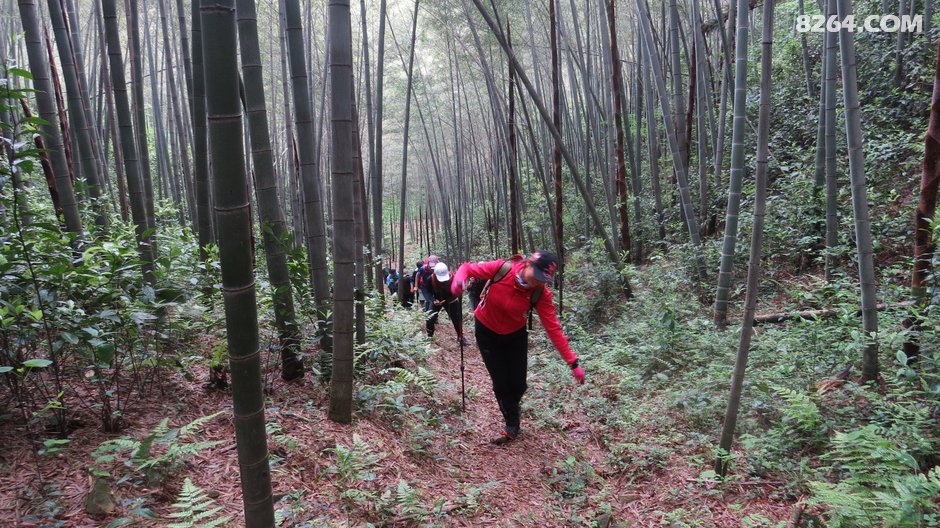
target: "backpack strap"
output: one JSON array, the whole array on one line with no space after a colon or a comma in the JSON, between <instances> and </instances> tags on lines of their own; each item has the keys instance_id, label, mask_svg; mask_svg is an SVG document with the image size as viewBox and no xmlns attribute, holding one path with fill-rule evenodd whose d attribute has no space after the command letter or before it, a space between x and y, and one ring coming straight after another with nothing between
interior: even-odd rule
<instances>
[{"instance_id":1,"label":"backpack strap","mask_svg":"<svg viewBox=\"0 0 940 528\"><path fill-rule=\"evenodd\" d=\"M487 280L480 294L478 306L482 305L485 300L492 283L500 281L508 274L512 267L512 262L509 260L505 260L492 279Z\"/></svg>"},{"instance_id":2,"label":"backpack strap","mask_svg":"<svg viewBox=\"0 0 940 528\"><path fill-rule=\"evenodd\" d=\"M531 330L532 326L533 316L532 318L533 311L540 300L544 291L545 286L541 287L532 292L530 299L530 308L528 314L528 329Z\"/></svg>"},{"instance_id":3,"label":"backpack strap","mask_svg":"<svg viewBox=\"0 0 940 528\"><path fill-rule=\"evenodd\" d=\"M497 271L493 278L488 282L498 282L504 278L508 274L512 267L512 262L506 259Z\"/></svg>"}]
</instances>

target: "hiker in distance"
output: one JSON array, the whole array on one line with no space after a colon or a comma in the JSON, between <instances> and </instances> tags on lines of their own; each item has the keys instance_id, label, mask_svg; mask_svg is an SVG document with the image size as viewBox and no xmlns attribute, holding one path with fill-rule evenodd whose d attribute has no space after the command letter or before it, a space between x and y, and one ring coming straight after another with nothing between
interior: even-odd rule
<instances>
[{"instance_id":1,"label":"hiker in distance","mask_svg":"<svg viewBox=\"0 0 940 528\"><path fill-rule=\"evenodd\" d=\"M417 271L416 276L416 280L412 286L423 301L423 311L430 312L433 308L433 296L431 292L431 281L435 265L439 263L439 257L435 255L429 255L425 260L423 265Z\"/></svg>"},{"instance_id":2,"label":"hiker in distance","mask_svg":"<svg viewBox=\"0 0 940 528\"><path fill-rule=\"evenodd\" d=\"M427 313L426 328L429 337L433 337L438 317L441 310L445 311L451 320L457 335L458 344L467 345L463 333L462 306L460 295L452 292L451 284L453 276L445 263L439 262L434 266L430 289L433 298L431 311Z\"/></svg>"},{"instance_id":3,"label":"hiker in distance","mask_svg":"<svg viewBox=\"0 0 940 528\"><path fill-rule=\"evenodd\" d=\"M459 296L470 277L487 282L475 312L475 338L483 360L492 381L494 393L505 421L504 431L491 442L500 446L515 440L520 433L520 403L526 388L528 339L527 318L533 310L537 312L542 325L561 356L569 366L577 384L584 384L585 374L570 346L558 320L552 300L552 294L546 285L553 282L558 260L554 254L540 250L527 258L517 254L510 259L462 264L452 280L452 292Z\"/></svg>"},{"instance_id":4,"label":"hiker in distance","mask_svg":"<svg viewBox=\"0 0 940 528\"><path fill-rule=\"evenodd\" d=\"M420 273L424 264L422 260L416 261L416 268L411 272L410 289L410 294L413 300L417 298L418 305L419 309L423 310L424 299L419 295L417 286Z\"/></svg>"}]
</instances>

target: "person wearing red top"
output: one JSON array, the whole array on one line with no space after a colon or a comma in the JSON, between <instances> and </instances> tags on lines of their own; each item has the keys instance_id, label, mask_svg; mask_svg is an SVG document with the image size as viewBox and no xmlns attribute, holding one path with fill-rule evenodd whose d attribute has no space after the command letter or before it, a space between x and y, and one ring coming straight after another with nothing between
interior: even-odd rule
<instances>
[{"instance_id":1,"label":"person wearing red top","mask_svg":"<svg viewBox=\"0 0 940 528\"><path fill-rule=\"evenodd\" d=\"M472 278L490 282L474 312L476 341L493 384L493 390L505 422L504 430L492 443L505 444L515 439L520 434L520 402L526 389L528 334L526 326L527 316L531 308L538 313L542 325L561 356L571 368L572 374L579 385L584 383L584 372L570 346L558 320L552 300L552 294L545 284L553 282L558 260L554 254L540 250L528 258L518 255L509 259L510 269L499 280L495 280L506 260L462 264L452 280L452 292L460 296L467 281Z\"/></svg>"}]
</instances>

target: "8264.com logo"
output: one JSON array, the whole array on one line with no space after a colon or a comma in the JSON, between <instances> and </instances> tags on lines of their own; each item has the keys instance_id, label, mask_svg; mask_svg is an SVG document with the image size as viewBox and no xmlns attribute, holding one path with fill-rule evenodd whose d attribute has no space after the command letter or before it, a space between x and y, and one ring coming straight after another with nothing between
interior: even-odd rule
<instances>
[{"instance_id":1,"label":"8264.com logo","mask_svg":"<svg viewBox=\"0 0 940 528\"><path fill-rule=\"evenodd\" d=\"M856 22L855 15L847 15L843 20L836 15L832 15L827 18L823 15L798 15L796 19L796 31L801 32L838 32L844 29L849 32L867 33L923 32L923 15L868 15L860 22Z\"/></svg>"}]
</instances>

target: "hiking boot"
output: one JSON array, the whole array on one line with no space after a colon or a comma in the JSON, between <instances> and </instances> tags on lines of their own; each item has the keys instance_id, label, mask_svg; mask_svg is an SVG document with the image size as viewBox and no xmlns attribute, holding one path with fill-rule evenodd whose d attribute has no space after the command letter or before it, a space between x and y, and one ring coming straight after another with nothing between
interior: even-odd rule
<instances>
[{"instance_id":1,"label":"hiking boot","mask_svg":"<svg viewBox=\"0 0 940 528\"><path fill-rule=\"evenodd\" d=\"M504 445L514 441L519 437L520 431L518 427L506 427L499 436L491 440L491 443L495 445Z\"/></svg>"}]
</instances>

